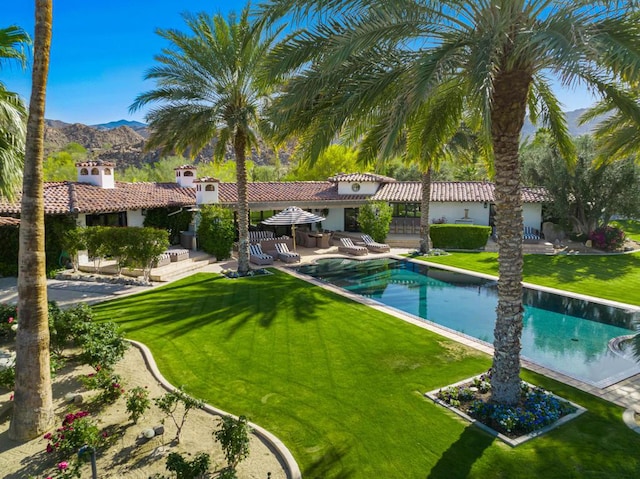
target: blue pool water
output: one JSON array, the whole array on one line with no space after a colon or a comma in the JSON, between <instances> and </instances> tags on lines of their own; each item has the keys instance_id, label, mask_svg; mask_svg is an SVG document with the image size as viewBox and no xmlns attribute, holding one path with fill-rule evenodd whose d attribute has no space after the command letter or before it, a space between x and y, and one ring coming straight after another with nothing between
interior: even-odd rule
<instances>
[{"instance_id":1,"label":"blue pool water","mask_svg":"<svg viewBox=\"0 0 640 479\"><path fill-rule=\"evenodd\" d=\"M383 304L480 340L492 344L497 302L497 285L495 281L439 269L408 261L386 258L364 261L334 258L320 260L317 264L301 266L298 271L356 294L373 299ZM524 289L525 311L523 317L522 356L535 363L599 387L605 387L640 372L640 364L630 355L619 355L608 347L610 339L634 333L640 313L536 290Z\"/></svg>"}]
</instances>

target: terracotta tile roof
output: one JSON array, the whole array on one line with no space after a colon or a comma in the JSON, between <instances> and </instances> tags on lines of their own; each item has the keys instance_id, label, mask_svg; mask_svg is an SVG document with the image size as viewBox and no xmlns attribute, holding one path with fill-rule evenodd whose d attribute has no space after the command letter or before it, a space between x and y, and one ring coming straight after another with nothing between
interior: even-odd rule
<instances>
[{"instance_id":1,"label":"terracotta tile roof","mask_svg":"<svg viewBox=\"0 0 640 479\"><path fill-rule=\"evenodd\" d=\"M430 201L437 202L494 202L494 183L482 182L432 182ZM374 200L394 202L420 203L422 195L422 187L421 182L396 182L382 185L372 198ZM530 203L541 202L545 200L544 188L523 188L522 192L523 202Z\"/></svg>"},{"instance_id":2,"label":"terracotta tile roof","mask_svg":"<svg viewBox=\"0 0 640 479\"><path fill-rule=\"evenodd\" d=\"M0 226L17 226L20 224L20 220L16 218L10 217L4 217L0 216Z\"/></svg>"},{"instance_id":3,"label":"terracotta tile roof","mask_svg":"<svg viewBox=\"0 0 640 479\"><path fill-rule=\"evenodd\" d=\"M371 173L355 173L345 174L341 173L333 176L329 178L329 181L334 182L377 182L381 183L396 182L394 178L384 176Z\"/></svg>"},{"instance_id":4,"label":"terracotta tile roof","mask_svg":"<svg viewBox=\"0 0 640 479\"><path fill-rule=\"evenodd\" d=\"M193 180L193 183L198 183L215 182L220 183L220 180L212 177L201 177Z\"/></svg>"},{"instance_id":5,"label":"terracotta tile roof","mask_svg":"<svg viewBox=\"0 0 640 479\"><path fill-rule=\"evenodd\" d=\"M172 206L190 206L195 204L195 188L181 187L176 183L130 183L116 182L115 187L107 189L85 183L71 182L48 182L44 188L45 214L101 213ZM337 183L326 181L305 181L303 182L252 182L247 185L250 205L265 203L282 203L287 206L306 203L352 203L356 205L368 199L369 195L339 195ZM433 182L430 201L439 202L494 202L494 184L482 182ZM392 202L407 202L416 203L421 201L421 182L392 182L383 184L371 199ZM219 183L219 200L222 205L234 205L237 201L237 187L235 183ZM524 202L542 202L546 198L543 188L523 188L523 198ZM0 214L20 214L20 194L14 202L10 203L0 197Z\"/></svg>"},{"instance_id":6,"label":"terracotta tile roof","mask_svg":"<svg viewBox=\"0 0 640 479\"><path fill-rule=\"evenodd\" d=\"M193 165L190 165L186 164L174 168L174 170L182 169L191 170L197 170L197 167Z\"/></svg>"},{"instance_id":7,"label":"terracotta tile roof","mask_svg":"<svg viewBox=\"0 0 640 479\"><path fill-rule=\"evenodd\" d=\"M116 182L116 187L107 189L85 183L71 182L50 182L45 184L44 191L45 214L95 213L174 206L187 206L195 204L195 190L191 188L184 188L175 183L128 183ZM0 213L20 213L20 194L14 203L9 203L0 198Z\"/></svg>"},{"instance_id":8,"label":"terracotta tile roof","mask_svg":"<svg viewBox=\"0 0 640 479\"><path fill-rule=\"evenodd\" d=\"M339 195L337 185L329 182L302 181L300 182L252 182L247 184L249 203L285 202L293 205L297 202L349 201L365 201L369 195ZM219 201L224 204L234 204L237 200L237 187L235 183L221 183L219 189Z\"/></svg>"}]
</instances>

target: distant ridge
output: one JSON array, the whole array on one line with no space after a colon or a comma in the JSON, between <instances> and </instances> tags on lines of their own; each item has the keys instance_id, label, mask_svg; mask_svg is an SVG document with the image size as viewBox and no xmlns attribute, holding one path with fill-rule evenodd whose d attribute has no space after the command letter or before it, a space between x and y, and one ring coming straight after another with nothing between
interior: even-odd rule
<instances>
[{"instance_id":1,"label":"distant ridge","mask_svg":"<svg viewBox=\"0 0 640 479\"><path fill-rule=\"evenodd\" d=\"M112 129L117 128L121 126L127 126L133 129L133 130L137 130L143 128L147 128L146 124L136 121L130 121L122 119L120 120L101 124L89 125L98 129Z\"/></svg>"},{"instance_id":2,"label":"distant ridge","mask_svg":"<svg viewBox=\"0 0 640 479\"><path fill-rule=\"evenodd\" d=\"M570 136L576 137L591 133L604 118L600 118L593 120L581 125L579 122L580 117L588 110L586 109L579 109L571 111L565 112L567 122ZM521 137L523 140L529 137L533 137L537 130L543 125L533 125L527 115L522 130Z\"/></svg>"}]
</instances>

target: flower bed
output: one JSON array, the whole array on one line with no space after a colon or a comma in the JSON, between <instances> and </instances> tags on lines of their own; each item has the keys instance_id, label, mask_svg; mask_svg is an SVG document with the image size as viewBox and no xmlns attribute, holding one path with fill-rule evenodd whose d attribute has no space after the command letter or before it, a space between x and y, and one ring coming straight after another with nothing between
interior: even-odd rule
<instances>
[{"instance_id":1,"label":"flower bed","mask_svg":"<svg viewBox=\"0 0 640 479\"><path fill-rule=\"evenodd\" d=\"M547 391L524 382L521 385L521 395L519 404L515 406L506 406L491 402L490 372L425 394L435 402L446 407L512 446L520 444L576 417L586 411L584 408L558 397Z\"/></svg>"}]
</instances>

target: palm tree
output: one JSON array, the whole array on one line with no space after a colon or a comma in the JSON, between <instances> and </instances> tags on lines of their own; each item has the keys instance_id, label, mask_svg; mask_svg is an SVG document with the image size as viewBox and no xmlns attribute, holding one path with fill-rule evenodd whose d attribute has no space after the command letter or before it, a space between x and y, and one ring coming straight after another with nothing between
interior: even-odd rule
<instances>
[{"instance_id":1,"label":"palm tree","mask_svg":"<svg viewBox=\"0 0 640 479\"><path fill-rule=\"evenodd\" d=\"M159 65L148 71L144 78L157 81L157 89L138 95L131 107L132 112L150 104L159 103L146 115L152 134L147 145L150 149L158 147L181 153L188 150L193 157L213 140L217 140L214 152L215 159L224 159L226 146L230 143L235 154L237 178L239 241L238 273L243 274L249 270L248 215L247 173L245 162L247 151L258 146L258 136L266 131L267 123L261 115L272 91L272 86L261 80L261 69L277 33L266 35L262 24L250 25L249 10L245 8L238 19L233 13L227 22L220 14L211 17L203 13L194 16L186 13L183 17L190 31L186 34L176 30L158 30L158 34L172 44L155 57Z\"/></svg>"},{"instance_id":2,"label":"palm tree","mask_svg":"<svg viewBox=\"0 0 640 479\"><path fill-rule=\"evenodd\" d=\"M21 179L24 156L24 144L26 132L26 122L27 114L24 104L18 95L7 90L4 84L0 81L0 196L12 199ZM0 29L0 66L7 61L18 61L23 67L26 62L25 47L30 44L30 38L22 29L16 26Z\"/></svg>"},{"instance_id":3,"label":"palm tree","mask_svg":"<svg viewBox=\"0 0 640 479\"><path fill-rule=\"evenodd\" d=\"M391 151L404 127L435 91L446 85L451 99L456 97L482 119L479 139L492 157L495 171L496 219L499 254L499 295L495 330L492 388L493 400L505 404L517 404L520 388L520 339L522 327L522 238L523 228L519 154L520 135L527 108L533 120L539 119L551 129L562 153L568 158L576 157L558 100L552 92L549 75L556 75L565 86L584 84L616 104L631 104L619 91L615 81L638 77L640 70L640 39L634 2L551 0L457 0L442 2L423 0L270 0L263 5L263 17L272 20L286 16L286 21L300 21L301 31L294 31L273 53L272 76L295 72L277 103L279 122L293 131L307 131L307 147L312 155L329 144L342 129L350 127L378 105L388 93L390 84L395 85L395 98L386 104L384 117L377 128L383 133L379 151ZM460 124L463 109L453 109L446 124Z\"/></svg>"},{"instance_id":4,"label":"palm tree","mask_svg":"<svg viewBox=\"0 0 640 479\"><path fill-rule=\"evenodd\" d=\"M28 117L21 212L18 289L18 318L19 326L16 341L16 371L14 409L10 427L10 437L22 441L36 437L51 427L54 421L50 372L48 313L45 263L43 177L45 102L52 26L52 0L36 0L35 39L32 78L32 87Z\"/></svg>"}]
</instances>

